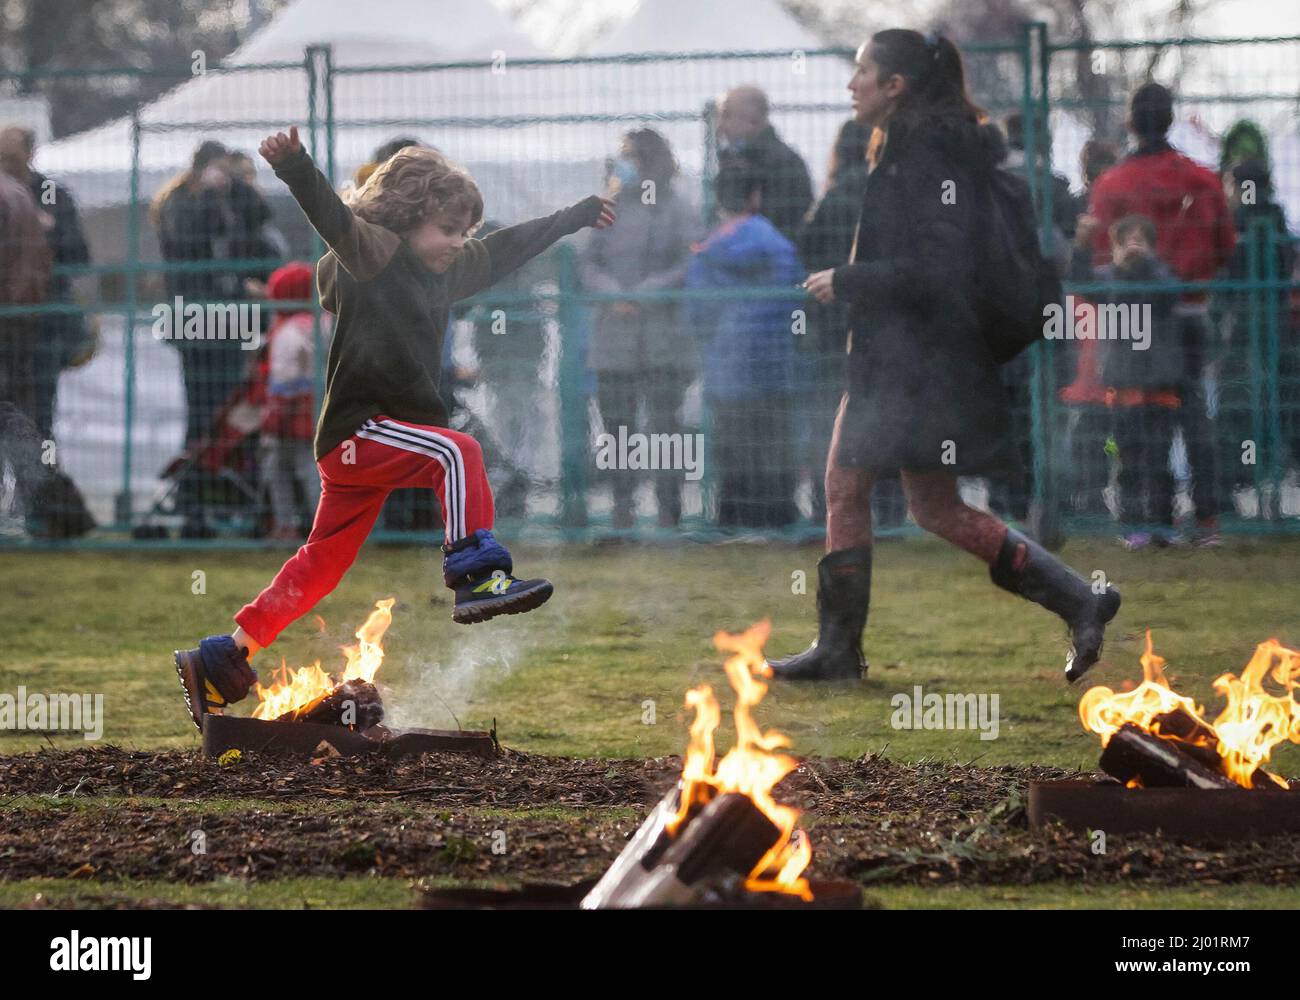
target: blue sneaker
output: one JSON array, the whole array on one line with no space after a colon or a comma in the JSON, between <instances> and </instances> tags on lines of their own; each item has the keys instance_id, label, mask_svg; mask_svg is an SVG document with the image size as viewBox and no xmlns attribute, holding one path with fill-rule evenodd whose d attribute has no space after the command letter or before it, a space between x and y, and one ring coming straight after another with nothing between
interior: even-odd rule
<instances>
[{"instance_id":1,"label":"blue sneaker","mask_svg":"<svg viewBox=\"0 0 1300 1000\"><path fill-rule=\"evenodd\" d=\"M464 624L473 624L504 614L515 614L530 611L545 603L553 593L553 585L545 579L521 580L513 576L512 558L509 553L495 538L490 530L480 529L470 535L444 546L444 582L456 593L452 620Z\"/></svg>"},{"instance_id":2,"label":"blue sneaker","mask_svg":"<svg viewBox=\"0 0 1300 1000\"><path fill-rule=\"evenodd\" d=\"M257 681L257 675L248 662L246 650L237 646L230 635L208 637L202 640L198 648L174 651L174 664L182 687L187 709L194 724L202 732L202 719L205 714L220 714L227 705L242 699Z\"/></svg>"}]
</instances>

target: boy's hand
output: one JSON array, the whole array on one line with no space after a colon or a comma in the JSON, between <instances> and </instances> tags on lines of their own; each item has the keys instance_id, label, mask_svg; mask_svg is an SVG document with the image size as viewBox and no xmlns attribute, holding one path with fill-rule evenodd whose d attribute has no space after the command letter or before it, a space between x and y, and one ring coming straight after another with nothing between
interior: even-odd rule
<instances>
[{"instance_id":1,"label":"boy's hand","mask_svg":"<svg viewBox=\"0 0 1300 1000\"><path fill-rule=\"evenodd\" d=\"M287 136L282 132L267 137L259 146L259 153L273 168L303 151L299 138L297 127L292 125Z\"/></svg>"},{"instance_id":2,"label":"boy's hand","mask_svg":"<svg viewBox=\"0 0 1300 1000\"><path fill-rule=\"evenodd\" d=\"M593 228L598 229L602 229L607 228L613 225L616 219L616 213L614 208L615 202L611 199L606 197L600 196L600 200L602 204L600 215Z\"/></svg>"}]
</instances>

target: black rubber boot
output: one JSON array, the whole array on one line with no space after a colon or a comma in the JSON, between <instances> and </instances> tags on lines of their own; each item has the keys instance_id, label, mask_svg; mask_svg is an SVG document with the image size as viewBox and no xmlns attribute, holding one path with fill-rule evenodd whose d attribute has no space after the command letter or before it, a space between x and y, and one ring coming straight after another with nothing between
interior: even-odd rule
<instances>
[{"instance_id":1,"label":"black rubber boot","mask_svg":"<svg viewBox=\"0 0 1300 1000\"><path fill-rule=\"evenodd\" d=\"M1075 681L1097 662L1102 648L1105 628L1118 611L1122 596L1109 584L1101 594L1096 593L1088 581L1032 540L1013 529L1008 529L998 560L990 569L991 579L1000 587L1034 602L1055 613L1065 621L1069 629L1072 645L1066 661L1065 673L1068 681Z\"/></svg>"},{"instance_id":2,"label":"black rubber boot","mask_svg":"<svg viewBox=\"0 0 1300 1000\"><path fill-rule=\"evenodd\" d=\"M775 677L791 680L838 680L864 677L869 667L861 652L862 636L868 614L870 595L872 551L870 547L837 550L822 558L818 565L818 583L817 602L819 621L818 637L806 651L770 663Z\"/></svg>"}]
</instances>

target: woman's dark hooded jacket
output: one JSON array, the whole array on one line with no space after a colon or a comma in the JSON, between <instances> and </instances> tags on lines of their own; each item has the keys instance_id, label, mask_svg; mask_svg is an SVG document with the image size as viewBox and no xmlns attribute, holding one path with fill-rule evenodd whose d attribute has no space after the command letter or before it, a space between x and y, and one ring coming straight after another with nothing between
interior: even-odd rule
<instances>
[{"instance_id":1,"label":"woman's dark hooded jacket","mask_svg":"<svg viewBox=\"0 0 1300 1000\"><path fill-rule=\"evenodd\" d=\"M980 247L987 225L983 206L985 178L1005 159L1005 145L997 128L953 117L922 119L906 131L896 124L864 190L853 258L833 271L834 296L849 306L848 389L836 456L838 464L877 470L944 470L957 474L977 474L1017 468L1008 433L1007 396L976 316Z\"/></svg>"}]
</instances>

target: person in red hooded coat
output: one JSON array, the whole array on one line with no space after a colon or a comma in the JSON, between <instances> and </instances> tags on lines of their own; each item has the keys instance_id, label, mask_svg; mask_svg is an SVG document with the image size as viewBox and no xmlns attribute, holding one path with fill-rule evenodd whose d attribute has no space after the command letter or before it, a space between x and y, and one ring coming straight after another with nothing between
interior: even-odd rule
<instances>
[{"instance_id":1,"label":"person in red hooded coat","mask_svg":"<svg viewBox=\"0 0 1300 1000\"><path fill-rule=\"evenodd\" d=\"M1122 218L1137 214L1152 220L1158 235L1157 254L1183 282L1213 280L1230 259L1236 240L1234 224L1219 177L1169 145L1167 134L1173 123L1173 100L1169 89L1152 82L1138 88L1131 97L1127 126L1136 139L1136 150L1099 178L1092 189L1090 214L1080 220L1080 229L1092 236L1095 264L1105 264L1111 255L1109 229ZM1217 544L1219 504L1215 421L1211 419L1206 376L1214 361L1208 317L1208 297L1204 292L1188 291L1175 306L1176 331L1184 356L1184 373L1178 396L1185 402L1179 414L1193 475L1192 497L1197 523L1197 544Z\"/></svg>"}]
</instances>

